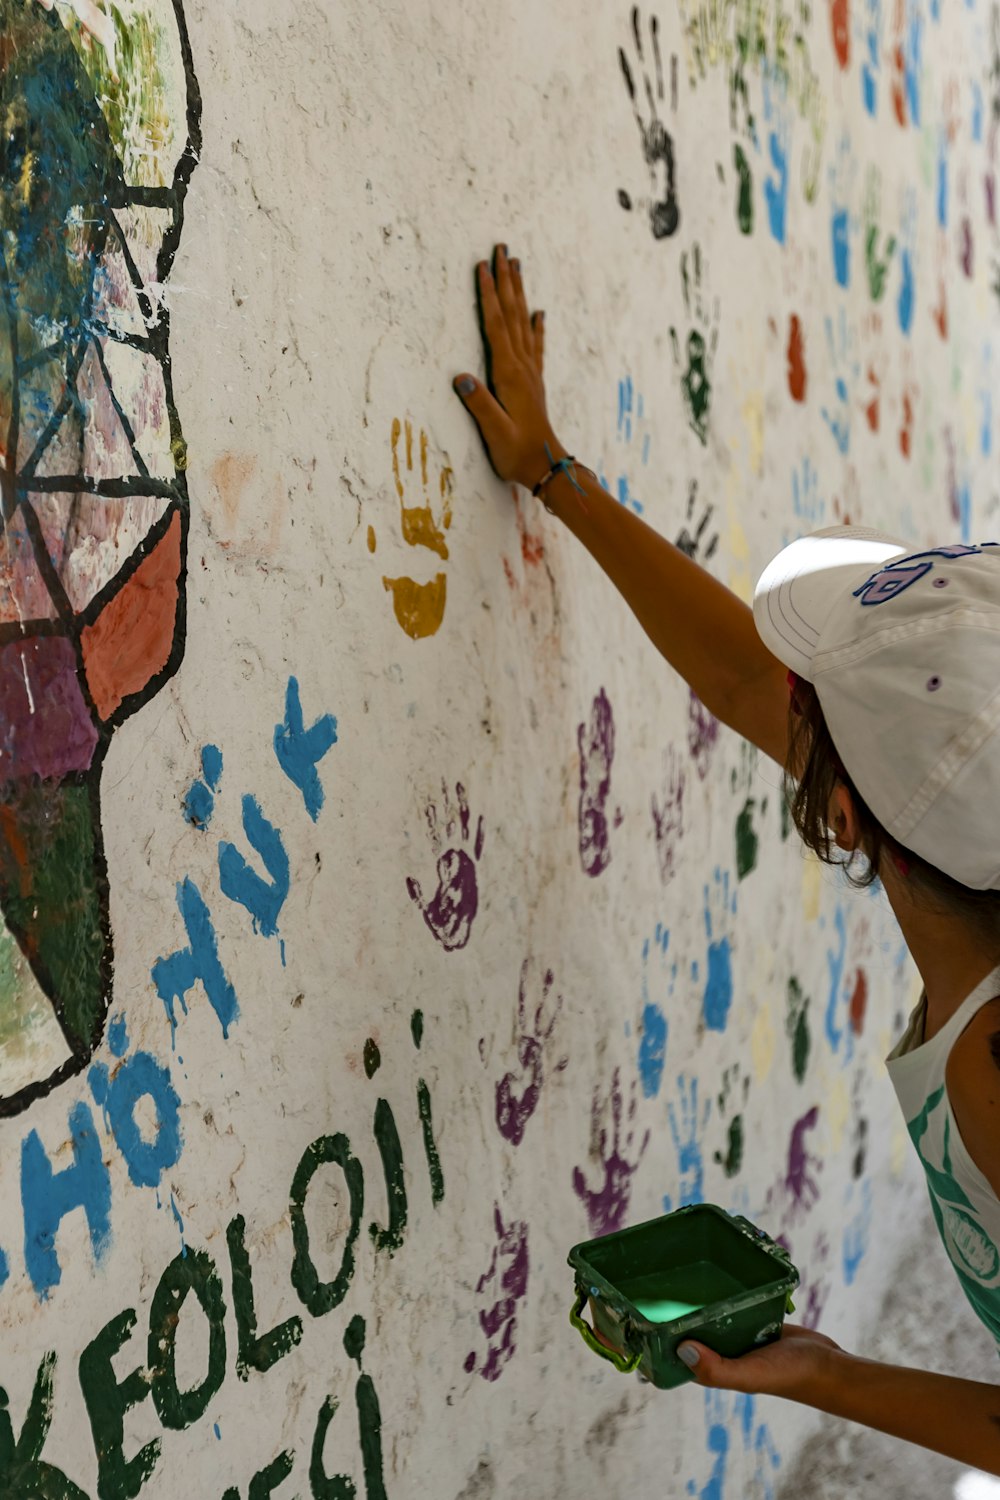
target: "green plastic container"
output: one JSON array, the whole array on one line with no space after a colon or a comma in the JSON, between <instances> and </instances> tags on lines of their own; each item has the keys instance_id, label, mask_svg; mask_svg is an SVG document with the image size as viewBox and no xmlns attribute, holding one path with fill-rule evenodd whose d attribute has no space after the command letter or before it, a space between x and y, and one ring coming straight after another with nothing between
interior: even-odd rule
<instances>
[{"instance_id":1,"label":"green plastic container","mask_svg":"<svg viewBox=\"0 0 1000 1500\"><path fill-rule=\"evenodd\" d=\"M693 1204L656 1219L574 1246L567 1258L576 1275L576 1297L569 1319L591 1349L623 1372L635 1371L660 1388L671 1388L693 1379L692 1373L676 1356L677 1345L689 1338L702 1342L724 1356L734 1358L778 1339L785 1314L795 1310L790 1296L800 1278L787 1253L749 1220L707 1203ZM588 1326L581 1315L589 1299L594 1327Z\"/></svg>"}]
</instances>

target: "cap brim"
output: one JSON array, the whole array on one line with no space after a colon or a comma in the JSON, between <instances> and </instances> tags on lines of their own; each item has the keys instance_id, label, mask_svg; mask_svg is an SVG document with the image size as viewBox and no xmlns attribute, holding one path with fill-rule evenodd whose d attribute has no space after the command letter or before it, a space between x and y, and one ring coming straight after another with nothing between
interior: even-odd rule
<instances>
[{"instance_id":1,"label":"cap brim","mask_svg":"<svg viewBox=\"0 0 1000 1500\"><path fill-rule=\"evenodd\" d=\"M754 591L753 610L758 634L773 655L804 679L812 681L812 664L824 626L834 606L892 558L912 552L912 546L878 531L862 527L842 526L819 531L795 540L772 559L761 575Z\"/></svg>"}]
</instances>

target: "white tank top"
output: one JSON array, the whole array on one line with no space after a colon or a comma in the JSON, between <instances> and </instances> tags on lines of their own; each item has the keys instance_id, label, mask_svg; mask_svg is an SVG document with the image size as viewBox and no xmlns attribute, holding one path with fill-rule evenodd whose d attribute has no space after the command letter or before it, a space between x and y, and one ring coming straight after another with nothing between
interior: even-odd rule
<instances>
[{"instance_id":1,"label":"white tank top","mask_svg":"<svg viewBox=\"0 0 1000 1500\"><path fill-rule=\"evenodd\" d=\"M944 1245L973 1310L1000 1345L1000 1199L967 1152L950 1105L945 1082L945 1067L954 1042L983 1005L1000 994L1000 970L998 966L970 993L944 1027L929 1041L924 1041L926 993L922 994L903 1035L886 1060L889 1075L902 1108L907 1127L925 1171L932 1209Z\"/></svg>"}]
</instances>

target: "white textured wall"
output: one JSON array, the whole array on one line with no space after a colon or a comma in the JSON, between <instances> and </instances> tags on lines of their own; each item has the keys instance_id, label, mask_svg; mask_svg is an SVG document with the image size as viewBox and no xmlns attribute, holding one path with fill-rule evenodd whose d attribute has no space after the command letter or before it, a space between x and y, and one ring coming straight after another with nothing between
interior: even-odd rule
<instances>
[{"instance_id":1,"label":"white textured wall","mask_svg":"<svg viewBox=\"0 0 1000 1500\"><path fill-rule=\"evenodd\" d=\"M323 1496L313 1442L326 1399L340 1403L325 1440L325 1469L366 1487L347 1328L357 1314L367 1325L363 1363L381 1408L381 1462L388 1496L770 1495L813 1418L790 1403L642 1386L589 1355L569 1325L569 1247L600 1229L703 1197L785 1236L803 1278L797 1314L850 1347L879 1298L922 1187L881 1061L918 993L884 900L854 893L781 836L779 772L727 730L698 729L686 687L658 657L594 562L533 501L496 482L449 380L480 361L471 267L501 238L522 258L532 304L547 308L549 409L562 440L671 539L688 530L711 572L742 594L785 539L846 516L920 542L986 537L995 517L991 351L996 234L988 219L993 136L991 7L917 0L753 7L767 51L745 70L755 140L727 81L745 5L661 5L662 119L674 145L679 226L654 239L647 165L617 56L626 50L645 118L644 64L655 82L649 10L639 13L640 62L627 5L391 3L202 5L187 6L205 133L169 291L176 400L189 449L191 519L185 660L165 691L115 735L103 774L103 812L115 953L113 1015L125 1015L129 1045L166 1065L179 1100L183 1150L155 1187L136 1184L85 1072L0 1124L1 1378L19 1432L43 1354L56 1351L51 1426L41 1455L90 1496L267 1494L253 1476L286 1451L295 1465L274 1493ZM80 1380L113 1403L112 1381L78 1372L80 1354L123 1309L136 1310L113 1366L119 1381L157 1357L146 1345L155 1288L182 1245L215 1261L225 1305L222 1383L189 1427L166 1430L148 1392L124 1417L124 1458L162 1441L127 1480L107 1455L101 1483ZM293 1179L310 1143L342 1132L363 1171L364 1203L347 1296L319 1318L303 1307L289 1208ZM35 1131L56 1170L71 1165L69 1113L79 1100L92 1110L111 1187L110 1238L94 1250L80 1209L64 1216L54 1238L62 1278L40 1298L24 1261L22 1142ZM186 942L174 888L189 876L202 892L240 1009L226 1036L199 986L172 1030L150 969ZM272 938L220 890L219 841L252 853L240 809L251 793L288 851L289 891ZM241 1371L226 1226L243 1215L260 1333L298 1315L303 1335L266 1371ZM294 675L306 724L333 713L339 738L318 763L325 800L314 821L273 752ZM319 1279L337 1275L350 1222L344 1175L332 1164L316 1171L304 1214ZM430 505L440 519L440 470L453 469L446 555L403 540L391 447L397 420L406 505L421 504L420 433L426 433ZM408 1218L397 1249L377 1249L368 1226L388 1216L374 1118L385 1099L402 1142ZM479 909L442 945L407 890L435 896L437 855L449 851ZM416 640L402 631L383 577L428 581L446 576L441 628ZM175 1328L178 1384L196 1388L209 1360L205 1318L190 1297ZM712 394L700 435L684 403L688 331L706 330ZM210 827L199 830L181 812L207 743L224 758ZM588 805L608 815L607 862L580 854L581 764ZM417 1100L424 1080L445 1189L435 1205ZM735 145L752 169L753 232L738 226ZM800 322L808 383L794 400L787 353L792 315ZM833 220L844 203L850 284L836 282ZM724 43L695 52L683 30L720 17ZM898 10L906 65L902 126L893 107ZM736 866L739 815L759 840L754 868ZM871 26L876 25L873 117L863 107ZM847 14L849 64L839 67L832 29ZM801 1078L793 1068L796 1027L811 1040ZM946 225L938 225L941 161L948 174ZM376 1498L377 1445L369 1447L367 1500ZM944 285L948 335L934 317Z\"/></svg>"}]
</instances>

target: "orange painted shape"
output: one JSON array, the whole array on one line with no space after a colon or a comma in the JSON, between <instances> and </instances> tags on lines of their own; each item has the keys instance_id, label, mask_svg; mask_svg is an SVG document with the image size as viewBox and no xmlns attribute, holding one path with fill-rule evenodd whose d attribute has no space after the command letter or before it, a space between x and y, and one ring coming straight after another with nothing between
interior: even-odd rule
<instances>
[{"instance_id":1,"label":"orange painted shape","mask_svg":"<svg viewBox=\"0 0 1000 1500\"><path fill-rule=\"evenodd\" d=\"M833 0L831 8L831 19L835 52L839 66L843 71L848 68L850 57L850 30L848 0Z\"/></svg>"},{"instance_id":2,"label":"orange painted shape","mask_svg":"<svg viewBox=\"0 0 1000 1500\"><path fill-rule=\"evenodd\" d=\"M868 984L867 977L863 969L858 968L853 992L850 1003L850 1025L856 1035L860 1035L863 1029L866 1012L868 995Z\"/></svg>"},{"instance_id":3,"label":"orange painted shape","mask_svg":"<svg viewBox=\"0 0 1000 1500\"><path fill-rule=\"evenodd\" d=\"M82 634L82 649L88 686L99 716L106 720L127 697L141 691L168 661L173 644L178 603L181 562L181 515L175 512L165 534Z\"/></svg>"},{"instance_id":4,"label":"orange painted shape","mask_svg":"<svg viewBox=\"0 0 1000 1500\"><path fill-rule=\"evenodd\" d=\"M788 376L789 391L794 401L801 402L805 400L807 384L807 374L805 365L802 327L798 315L792 314L790 318L787 352Z\"/></svg>"}]
</instances>

